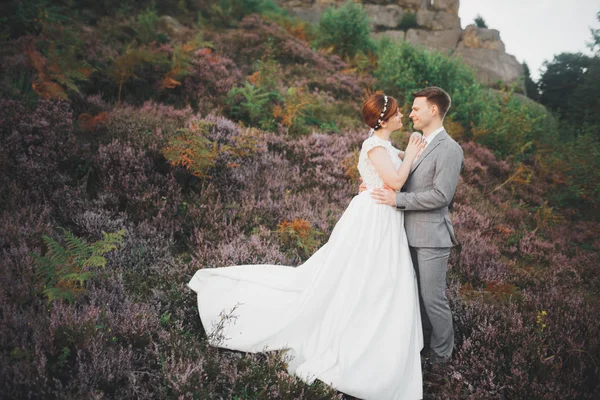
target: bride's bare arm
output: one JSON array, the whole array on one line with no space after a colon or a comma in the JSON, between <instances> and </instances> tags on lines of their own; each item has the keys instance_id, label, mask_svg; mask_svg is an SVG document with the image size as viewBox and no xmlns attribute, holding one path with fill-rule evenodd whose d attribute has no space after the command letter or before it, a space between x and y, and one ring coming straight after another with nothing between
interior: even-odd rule
<instances>
[{"instance_id":1,"label":"bride's bare arm","mask_svg":"<svg viewBox=\"0 0 600 400\"><path fill-rule=\"evenodd\" d=\"M415 136L412 136L406 149L403 162L399 170L395 169L387 151L382 147L375 147L368 152L368 156L379 175L385 184L397 191L401 189L408 177L413 162L418 152L424 145L421 139Z\"/></svg>"}]
</instances>

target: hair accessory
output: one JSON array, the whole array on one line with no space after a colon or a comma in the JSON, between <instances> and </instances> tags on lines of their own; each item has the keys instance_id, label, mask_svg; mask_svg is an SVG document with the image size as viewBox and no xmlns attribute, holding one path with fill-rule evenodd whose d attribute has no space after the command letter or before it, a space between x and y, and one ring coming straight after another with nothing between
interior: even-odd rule
<instances>
[{"instance_id":1,"label":"hair accessory","mask_svg":"<svg viewBox=\"0 0 600 400\"><path fill-rule=\"evenodd\" d=\"M371 128L369 131L369 132L368 136L370 137L374 134L375 130L376 129Z\"/></svg>"},{"instance_id":2,"label":"hair accessory","mask_svg":"<svg viewBox=\"0 0 600 400\"><path fill-rule=\"evenodd\" d=\"M384 106L379 118L377 121L377 123L373 129L373 130L377 130L381 128L381 124L383 121L383 116L384 116L386 111L387 111L388 98L387 95L384 95Z\"/></svg>"}]
</instances>

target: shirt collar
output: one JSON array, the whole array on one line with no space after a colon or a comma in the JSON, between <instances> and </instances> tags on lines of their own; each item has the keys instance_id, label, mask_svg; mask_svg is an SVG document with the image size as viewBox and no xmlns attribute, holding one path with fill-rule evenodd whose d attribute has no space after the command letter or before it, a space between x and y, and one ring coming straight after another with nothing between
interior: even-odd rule
<instances>
[{"instance_id":1,"label":"shirt collar","mask_svg":"<svg viewBox=\"0 0 600 400\"><path fill-rule=\"evenodd\" d=\"M437 134L444 130L444 128L442 125L441 127L432 132L428 137L425 137L426 142L427 140L427 145L431 143Z\"/></svg>"}]
</instances>

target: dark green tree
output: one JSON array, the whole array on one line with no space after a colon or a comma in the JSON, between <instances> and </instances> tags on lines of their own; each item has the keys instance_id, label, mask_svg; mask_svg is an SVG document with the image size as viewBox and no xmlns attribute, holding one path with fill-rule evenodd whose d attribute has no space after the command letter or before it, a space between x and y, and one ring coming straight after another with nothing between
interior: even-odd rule
<instances>
[{"instance_id":1,"label":"dark green tree","mask_svg":"<svg viewBox=\"0 0 600 400\"><path fill-rule=\"evenodd\" d=\"M590 66L591 58L581 53L561 53L549 62L547 61L543 64L545 69L539 81L540 97L540 102L547 107L558 114L561 119L567 118L571 110L569 106L570 101L577 88L584 82L585 74Z\"/></svg>"},{"instance_id":2,"label":"dark green tree","mask_svg":"<svg viewBox=\"0 0 600 400\"><path fill-rule=\"evenodd\" d=\"M592 52L596 51L596 56L600 56L600 29L596 29L590 28L590 29L592 36L592 40L588 45L588 46ZM597 15L597 19L600 23L600 12L598 12Z\"/></svg>"},{"instance_id":3,"label":"dark green tree","mask_svg":"<svg viewBox=\"0 0 600 400\"><path fill-rule=\"evenodd\" d=\"M600 138L600 59L598 56L590 60L589 66L585 72L581 82L574 91L568 102L569 106L569 115L565 117L576 127L580 127L580 132L587 132L594 133L599 140Z\"/></svg>"},{"instance_id":4,"label":"dark green tree","mask_svg":"<svg viewBox=\"0 0 600 400\"><path fill-rule=\"evenodd\" d=\"M537 101L539 98L539 91L538 84L532 79L530 74L530 70L526 62L523 62L524 74L524 80L526 95L530 98Z\"/></svg>"},{"instance_id":5,"label":"dark green tree","mask_svg":"<svg viewBox=\"0 0 600 400\"><path fill-rule=\"evenodd\" d=\"M582 84L578 86L573 95L572 102L574 117L582 121L584 129L589 132L595 134L596 138L600 139L600 38L600 29L590 29L592 36L592 40L588 45L591 51L596 53L590 60L589 68L585 71ZM600 12L597 12L597 19L600 23Z\"/></svg>"},{"instance_id":6,"label":"dark green tree","mask_svg":"<svg viewBox=\"0 0 600 400\"><path fill-rule=\"evenodd\" d=\"M478 14L474 20L475 25L479 28L488 28L487 24L481 15Z\"/></svg>"}]
</instances>

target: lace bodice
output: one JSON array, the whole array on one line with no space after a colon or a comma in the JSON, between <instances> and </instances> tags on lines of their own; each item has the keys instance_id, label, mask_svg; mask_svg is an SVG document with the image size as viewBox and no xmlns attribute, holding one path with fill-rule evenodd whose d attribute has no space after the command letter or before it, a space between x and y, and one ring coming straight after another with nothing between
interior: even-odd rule
<instances>
[{"instance_id":1,"label":"lace bodice","mask_svg":"<svg viewBox=\"0 0 600 400\"><path fill-rule=\"evenodd\" d=\"M398 156L400 150L396 149L390 142L373 135L363 142L359 157L358 165L358 169L361 176L368 189L379 188L383 187L383 182L370 160L368 156L368 152L375 147L383 147L389 154L393 164L396 169L400 168L402 161Z\"/></svg>"}]
</instances>

